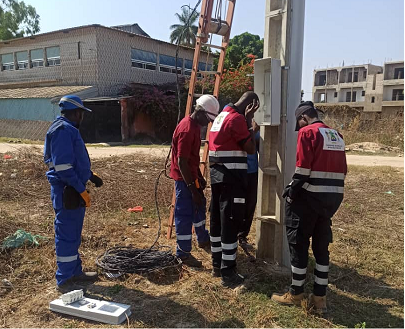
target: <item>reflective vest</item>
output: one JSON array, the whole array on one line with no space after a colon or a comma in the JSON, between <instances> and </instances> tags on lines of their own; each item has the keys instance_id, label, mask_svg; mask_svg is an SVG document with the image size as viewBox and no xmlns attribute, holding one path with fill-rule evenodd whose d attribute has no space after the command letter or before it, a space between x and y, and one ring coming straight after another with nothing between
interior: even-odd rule
<instances>
[{"instance_id":1,"label":"reflective vest","mask_svg":"<svg viewBox=\"0 0 405 329\"><path fill-rule=\"evenodd\" d=\"M320 214L331 218L340 205L343 199L344 187L344 182L347 171L347 167L345 151L345 144L342 136L335 130L330 128L321 121L318 121L300 129L298 135L296 159L296 168L293 176L292 189L290 196L293 200L298 194L301 188L313 202L313 208L319 210Z\"/></svg>"},{"instance_id":2,"label":"reflective vest","mask_svg":"<svg viewBox=\"0 0 405 329\"><path fill-rule=\"evenodd\" d=\"M232 104L226 106L220 114L216 118L211 128L209 135L209 160L211 168L211 176L216 171L220 171L223 176L229 175L231 179L239 178L244 179L247 174L247 154L241 147L250 137L246 122L245 117L236 111L235 111ZM219 166L225 167L221 169Z\"/></svg>"}]
</instances>

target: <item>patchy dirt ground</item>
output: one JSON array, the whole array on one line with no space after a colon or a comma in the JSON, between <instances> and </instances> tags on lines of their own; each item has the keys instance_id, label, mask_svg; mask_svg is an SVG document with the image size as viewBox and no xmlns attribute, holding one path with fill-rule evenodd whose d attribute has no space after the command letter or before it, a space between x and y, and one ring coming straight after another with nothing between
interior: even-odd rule
<instances>
[{"instance_id":1,"label":"patchy dirt ground","mask_svg":"<svg viewBox=\"0 0 405 329\"><path fill-rule=\"evenodd\" d=\"M351 166L347 178L345 200L333 221L334 242L331 246L331 267L328 297L329 315L324 319L312 315L304 308L290 308L277 305L270 301L271 293L287 289L290 279L273 273L269 265L261 261L252 264L241 251L238 255L238 264L241 272L249 275L245 291L235 291L222 288L219 280L210 276L210 255L193 245L193 254L204 263L204 269L198 271L185 266L179 271L162 272L151 275L129 275L113 282L101 276L101 280L89 286L88 291L91 296L131 304L133 313L123 326L134 327L353 327L364 322L366 327L403 327L404 264L403 205L403 170L390 167L367 168ZM41 155L29 150L13 154L11 159L0 158L0 241L19 228L48 238L37 247L28 247L0 252L0 279L8 279L14 288L0 288L0 327L110 327L105 325L48 311L48 302L58 297L54 282L55 260L53 238L53 210L50 203L49 186L44 176L45 169L41 162ZM139 153L125 156L94 159L92 169L103 177L105 185L97 190L91 187L92 206L86 215L80 252L85 268L94 269L95 258L111 246L124 245L146 248L154 241L158 226L154 206L154 181L163 165L162 159ZM159 189L159 200L164 217L168 214L173 183L162 177ZM175 241L164 238L168 226L164 220L159 244L175 247ZM144 207L144 213L129 213L126 209L139 205ZM310 292L313 276L308 274L306 292ZM249 239L255 240L255 224ZM310 270L315 266L311 257Z\"/></svg>"}]
</instances>

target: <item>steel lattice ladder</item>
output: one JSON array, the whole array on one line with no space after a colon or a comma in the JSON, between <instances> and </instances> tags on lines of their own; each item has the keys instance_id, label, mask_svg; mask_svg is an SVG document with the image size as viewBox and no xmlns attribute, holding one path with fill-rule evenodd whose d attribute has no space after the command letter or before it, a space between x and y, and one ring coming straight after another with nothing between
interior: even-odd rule
<instances>
[{"instance_id":1,"label":"steel lattice ladder","mask_svg":"<svg viewBox=\"0 0 405 329\"><path fill-rule=\"evenodd\" d=\"M213 95L218 98L220 85L224 64L226 49L229 42L236 0L228 0L228 7L225 21L213 19L212 14L215 0L203 0L202 2L199 20L198 32L196 36L196 42L192 70L189 87L185 116L190 115L195 98L202 96L194 93L198 74L205 75L215 75L215 81ZM217 71L198 71L198 67L201 51L203 46L220 50ZM212 124L208 124L206 139L202 141L204 148L202 160L200 163L200 170L205 178L207 174L208 148L208 136ZM168 222L167 239L171 238L174 221L175 189L172 196L172 202ZM208 44L209 34L216 34L222 36L222 42L221 46ZM219 4L223 1L217 0Z\"/></svg>"}]
</instances>

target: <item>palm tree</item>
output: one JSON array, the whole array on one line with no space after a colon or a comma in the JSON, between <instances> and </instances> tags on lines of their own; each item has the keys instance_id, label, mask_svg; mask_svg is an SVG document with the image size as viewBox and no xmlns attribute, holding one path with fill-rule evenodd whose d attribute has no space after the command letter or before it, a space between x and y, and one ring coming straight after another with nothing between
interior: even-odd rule
<instances>
[{"instance_id":1,"label":"palm tree","mask_svg":"<svg viewBox=\"0 0 405 329\"><path fill-rule=\"evenodd\" d=\"M171 43L178 43L180 38L180 44L183 45L193 47L195 46L196 36L198 29L196 22L199 16L199 12L194 12L192 15L192 10L188 7L183 7L181 14L177 13L175 14L181 24L175 24L170 26L171 31L170 39Z\"/></svg>"}]
</instances>

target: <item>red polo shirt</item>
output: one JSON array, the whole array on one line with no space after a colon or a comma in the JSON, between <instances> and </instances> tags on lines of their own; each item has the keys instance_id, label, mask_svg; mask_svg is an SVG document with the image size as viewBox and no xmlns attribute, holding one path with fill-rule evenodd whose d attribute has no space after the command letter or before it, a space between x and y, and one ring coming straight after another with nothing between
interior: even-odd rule
<instances>
[{"instance_id":1,"label":"red polo shirt","mask_svg":"<svg viewBox=\"0 0 405 329\"><path fill-rule=\"evenodd\" d=\"M200 161L200 155L199 155L201 143L200 134L200 127L190 116L183 118L177 126L174 132L172 140L172 147L171 166L170 175L175 181L184 180L178 166L178 157L188 158L188 163L193 180L197 179Z\"/></svg>"}]
</instances>

